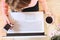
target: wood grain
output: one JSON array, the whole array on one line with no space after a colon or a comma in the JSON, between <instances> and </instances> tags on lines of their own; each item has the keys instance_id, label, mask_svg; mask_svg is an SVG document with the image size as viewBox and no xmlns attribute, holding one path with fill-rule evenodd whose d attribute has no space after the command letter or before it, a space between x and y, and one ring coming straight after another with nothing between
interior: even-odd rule
<instances>
[{"instance_id":1,"label":"wood grain","mask_svg":"<svg viewBox=\"0 0 60 40\"><path fill-rule=\"evenodd\" d=\"M56 29L56 24L59 24L60 23L60 0L47 0L47 4L48 4L49 10L51 10L55 20L54 20L54 23L53 24L48 24L45 22L45 32L46 32L47 36L49 35L49 33L51 30L55 30ZM0 18L1 21L0 21L0 27L3 27L5 24L4 24L4 20L2 19L2 17ZM42 6L39 4L40 9L42 9L43 10ZM48 15L44 15L44 17L47 17ZM1 11L0 11L0 15L1 15ZM1 5L0 8L1 8ZM1 31L0 32L1 33ZM52 16L52 15L51 15ZM58 29L58 28L57 28ZM1 35L1 34L0 35Z\"/></svg>"}]
</instances>

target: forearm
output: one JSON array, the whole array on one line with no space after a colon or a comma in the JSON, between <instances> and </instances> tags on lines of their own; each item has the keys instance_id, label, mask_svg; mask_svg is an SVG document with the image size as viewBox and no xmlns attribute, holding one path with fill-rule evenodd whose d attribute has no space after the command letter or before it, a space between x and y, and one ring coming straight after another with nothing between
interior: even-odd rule
<instances>
[{"instance_id":1,"label":"forearm","mask_svg":"<svg viewBox=\"0 0 60 40\"><path fill-rule=\"evenodd\" d=\"M48 10L48 8L46 0L39 0L42 7L45 12L49 11Z\"/></svg>"},{"instance_id":2,"label":"forearm","mask_svg":"<svg viewBox=\"0 0 60 40\"><path fill-rule=\"evenodd\" d=\"M2 14L4 17L7 23L10 23L8 17L7 18L8 13L7 15L8 12L7 7L5 3L5 0L2 0Z\"/></svg>"}]
</instances>

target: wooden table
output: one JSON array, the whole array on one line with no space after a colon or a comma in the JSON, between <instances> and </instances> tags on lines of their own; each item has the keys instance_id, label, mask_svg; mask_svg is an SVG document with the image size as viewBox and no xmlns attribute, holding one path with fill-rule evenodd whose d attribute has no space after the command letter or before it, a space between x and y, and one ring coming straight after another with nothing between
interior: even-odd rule
<instances>
[{"instance_id":1,"label":"wooden table","mask_svg":"<svg viewBox=\"0 0 60 40\"><path fill-rule=\"evenodd\" d=\"M50 24L46 23L46 20L45 23L45 32L48 37L50 31L53 30L58 29L56 26L56 24L60 23L60 0L47 0L47 3L50 10L52 11L54 18L55 19L53 24ZM0 28L4 27L5 24L3 19L4 18L0 17L0 21L1 19L0 24ZM5 36L6 34L6 32L2 30L0 30L0 35L4 34ZM45 15L45 19L48 15L44 14ZM0 10L0 14L1 16L1 12ZM1 9L1 5L0 7ZM42 7L41 9L43 9ZM41 7L41 6L40 5L40 7Z\"/></svg>"}]
</instances>

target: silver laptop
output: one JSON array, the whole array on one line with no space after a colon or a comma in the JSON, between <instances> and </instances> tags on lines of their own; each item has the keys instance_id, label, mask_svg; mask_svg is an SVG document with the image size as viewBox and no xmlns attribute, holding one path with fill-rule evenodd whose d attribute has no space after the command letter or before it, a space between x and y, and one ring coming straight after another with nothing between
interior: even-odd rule
<instances>
[{"instance_id":1,"label":"silver laptop","mask_svg":"<svg viewBox=\"0 0 60 40\"><path fill-rule=\"evenodd\" d=\"M43 12L11 12L10 14L12 19L15 21L14 26L13 28L8 30L7 34L11 36L15 34L16 35L18 35L19 34L24 36L24 34L27 35L29 34L32 35L36 34L34 35L38 34L37 35L41 33L41 35L44 34L44 17Z\"/></svg>"}]
</instances>

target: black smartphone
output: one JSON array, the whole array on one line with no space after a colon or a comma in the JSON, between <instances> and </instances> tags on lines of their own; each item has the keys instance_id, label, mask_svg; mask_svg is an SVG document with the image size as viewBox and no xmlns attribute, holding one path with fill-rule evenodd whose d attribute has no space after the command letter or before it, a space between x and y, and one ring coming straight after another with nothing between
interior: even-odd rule
<instances>
[{"instance_id":1,"label":"black smartphone","mask_svg":"<svg viewBox=\"0 0 60 40\"><path fill-rule=\"evenodd\" d=\"M10 29L11 25L10 24L6 24L4 28L4 29L8 31Z\"/></svg>"}]
</instances>

